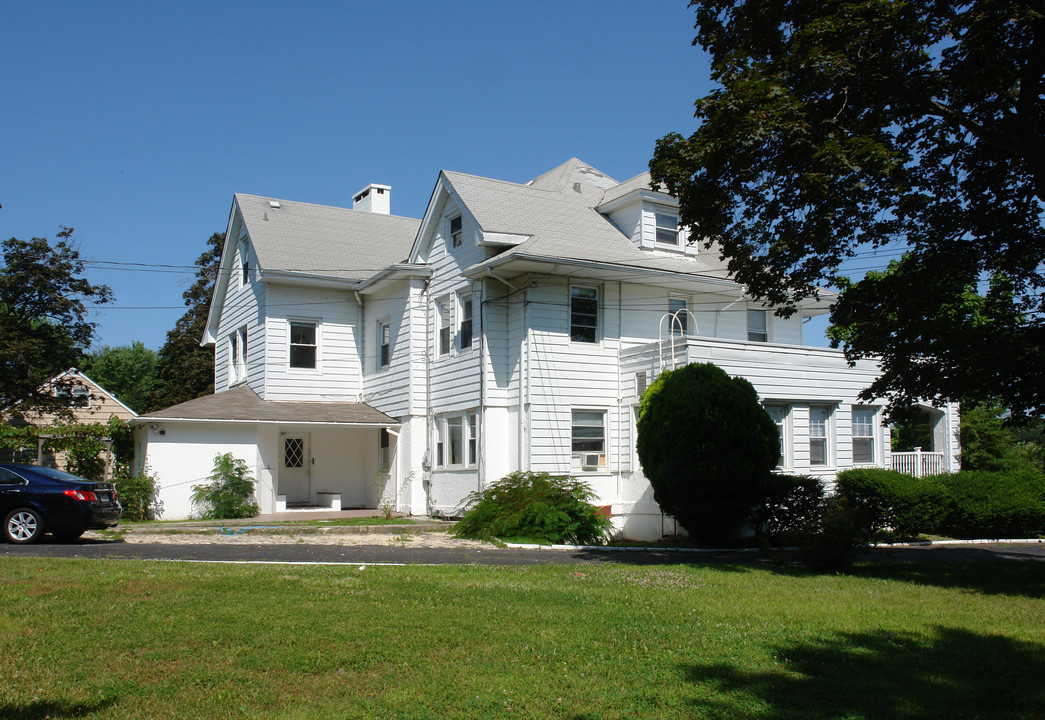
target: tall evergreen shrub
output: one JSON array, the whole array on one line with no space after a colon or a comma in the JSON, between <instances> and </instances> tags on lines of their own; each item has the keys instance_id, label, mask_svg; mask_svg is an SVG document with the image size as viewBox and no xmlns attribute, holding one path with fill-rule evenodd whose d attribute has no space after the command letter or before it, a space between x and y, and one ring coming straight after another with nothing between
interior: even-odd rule
<instances>
[{"instance_id":1,"label":"tall evergreen shrub","mask_svg":"<svg viewBox=\"0 0 1045 720\"><path fill-rule=\"evenodd\" d=\"M644 473L652 485L656 502L698 540L713 542L734 536L745 521L778 457L779 449L776 425L762 407L754 387L746 379L730 376L713 364L691 364L673 371L665 371L649 387L641 400L638 427L637 449Z\"/></svg>"}]
</instances>

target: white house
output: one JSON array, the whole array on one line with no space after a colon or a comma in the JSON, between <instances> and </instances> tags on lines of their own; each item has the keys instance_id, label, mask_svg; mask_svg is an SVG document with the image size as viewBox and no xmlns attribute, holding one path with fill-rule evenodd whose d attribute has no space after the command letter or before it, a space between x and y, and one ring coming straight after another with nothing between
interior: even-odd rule
<instances>
[{"instance_id":1,"label":"white house","mask_svg":"<svg viewBox=\"0 0 1045 720\"><path fill-rule=\"evenodd\" d=\"M262 512L314 505L373 507L387 502L402 512L456 514L466 494L517 469L576 474L589 482L626 536L642 538L659 536L665 522L634 454L637 402L645 387L662 369L707 360L752 382L781 430L781 469L831 479L840 468L890 465L889 435L880 407L856 399L878 371L871 361L849 367L840 351L802 345L803 320L829 311L829 298L807 301L787 320L748 298L717 256L679 231L675 199L651 189L648 173L619 183L575 158L525 184L441 171L422 221L391 216L389 186L371 185L356 195L352 210L236 194L204 342L216 346L215 394L141 417L139 454L158 476L167 517L188 516L190 487L208 476L216 453L232 451L254 470ZM956 467L957 407L934 411L937 459L943 470Z\"/></svg>"}]
</instances>

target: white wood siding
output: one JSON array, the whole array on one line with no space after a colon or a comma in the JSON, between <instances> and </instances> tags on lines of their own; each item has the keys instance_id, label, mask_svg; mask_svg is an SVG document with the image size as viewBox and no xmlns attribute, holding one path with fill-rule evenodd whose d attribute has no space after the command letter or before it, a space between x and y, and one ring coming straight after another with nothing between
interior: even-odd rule
<instances>
[{"instance_id":1,"label":"white wood siding","mask_svg":"<svg viewBox=\"0 0 1045 720\"><path fill-rule=\"evenodd\" d=\"M232 377L231 370L234 359L230 357L230 337L243 328L247 330L247 380L253 390L261 395L264 384L264 313L267 291L266 286L256 280L257 260L249 241L245 243L237 242L231 258L232 266L223 270L231 274L222 300L222 307L215 344L215 392L229 389ZM245 247L250 269L250 281L245 286L242 282L242 261L241 252Z\"/></svg>"},{"instance_id":2,"label":"white wood siding","mask_svg":"<svg viewBox=\"0 0 1045 720\"><path fill-rule=\"evenodd\" d=\"M303 400L357 401L361 388L359 355L357 350L356 334L359 311L352 292L270 284L265 311L268 319L265 336L265 400ZM289 367L289 321L315 322L317 326L317 369L293 369Z\"/></svg>"},{"instance_id":3,"label":"white wood siding","mask_svg":"<svg viewBox=\"0 0 1045 720\"><path fill-rule=\"evenodd\" d=\"M420 283L405 280L366 298L364 304L362 342L359 348L364 370L363 401L387 414L398 418L423 411L424 399L424 366L423 345L418 346L418 335L423 344L425 311L420 294ZM381 339L378 335L379 325L388 321L390 332L390 346L389 365L380 367Z\"/></svg>"}]
</instances>

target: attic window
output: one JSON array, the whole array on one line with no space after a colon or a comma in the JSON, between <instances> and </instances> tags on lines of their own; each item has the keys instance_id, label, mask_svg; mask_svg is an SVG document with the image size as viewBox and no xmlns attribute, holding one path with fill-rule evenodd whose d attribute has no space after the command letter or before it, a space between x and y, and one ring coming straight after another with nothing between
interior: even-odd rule
<instances>
[{"instance_id":1,"label":"attic window","mask_svg":"<svg viewBox=\"0 0 1045 720\"><path fill-rule=\"evenodd\" d=\"M450 230L451 244L454 248L459 247L462 243L462 222L461 215L450 219Z\"/></svg>"},{"instance_id":2,"label":"attic window","mask_svg":"<svg viewBox=\"0 0 1045 720\"><path fill-rule=\"evenodd\" d=\"M678 218L674 215L659 213L655 213L656 233L656 242L663 244L673 245L677 246L679 242L678 235Z\"/></svg>"}]
</instances>

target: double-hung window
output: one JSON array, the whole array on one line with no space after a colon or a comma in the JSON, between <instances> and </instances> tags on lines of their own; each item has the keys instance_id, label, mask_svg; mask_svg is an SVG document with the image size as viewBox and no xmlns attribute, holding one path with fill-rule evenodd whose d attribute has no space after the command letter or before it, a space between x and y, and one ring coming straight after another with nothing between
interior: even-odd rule
<instances>
[{"instance_id":1,"label":"double-hung window","mask_svg":"<svg viewBox=\"0 0 1045 720\"><path fill-rule=\"evenodd\" d=\"M462 220L461 216L457 216L450 219L449 224L449 233L451 240L451 246L455 248L462 246L462 238L463 234L462 227Z\"/></svg>"},{"instance_id":2,"label":"double-hung window","mask_svg":"<svg viewBox=\"0 0 1045 720\"><path fill-rule=\"evenodd\" d=\"M786 451L789 445L787 423L789 411L788 407L784 405L766 405L765 409L777 427L778 433L778 458L775 466L782 468L789 465Z\"/></svg>"},{"instance_id":3,"label":"double-hung window","mask_svg":"<svg viewBox=\"0 0 1045 720\"><path fill-rule=\"evenodd\" d=\"M451 326L451 308L448 300L440 300L436 302L436 311L438 327L437 330L438 356L444 356L450 354Z\"/></svg>"},{"instance_id":4,"label":"double-hung window","mask_svg":"<svg viewBox=\"0 0 1045 720\"><path fill-rule=\"evenodd\" d=\"M246 242L241 242L239 248L241 267L240 286L244 287L248 285L250 281L250 268L248 250Z\"/></svg>"},{"instance_id":5,"label":"double-hung window","mask_svg":"<svg viewBox=\"0 0 1045 720\"><path fill-rule=\"evenodd\" d=\"M436 419L436 466L442 468L453 468L474 467L477 463L477 415L473 413L462 413L443 416Z\"/></svg>"},{"instance_id":6,"label":"double-hung window","mask_svg":"<svg viewBox=\"0 0 1045 720\"><path fill-rule=\"evenodd\" d=\"M571 421L571 455L574 460L574 464L585 470L597 470L606 466L606 435L605 424L606 412L601 410L573 410Z\"/></svg>"},{"instance_id":7,"label":"double-hung window","mask_svg":"<svg viewBox=\"0 0 1045 720\"><path fill-rule=\"evenodd\" d=\"M380 368L387 367L390 363L390 359L391 349L390 344L391 340L390 325L389 320L383 320L378 322L377 334L379 351L378 363Z\"/></svg>"},{"instance_id":8,"label":"double-hung window","mask_svg":"<svg viewBox=\"0 0 1045 720\"><path fill-rule=\"evenodd\" d=\"M289 367L297 369L317 369L317 324L313 322L291 321L290 326L289 355Z\"/></svg>"},{"instance_id":9,"label":"double-hung window","mask_svg":"<svg viewBox=\"0 0 1045 720\"><path fill-rule=\"evenodd\" d=\"M829 450L830 416L830 407L813 405L809 407L809 457L811 466L826 466L830 464Z\"/></svg>"},{"instance_id":10,"label":"double-hung window","mask_svg":"<svg viewBox=\"0 0 1045 720\"><path fill-rule=\"evenodd\" d=\"M473 332L473 302L471 293L462 293L458 295L459 321L459 349L464 350L470 348L472 344Z\"/></svg>"},{"instance_id":11,"label":"double-hung window","mask_svg":"<svg viewBox=\"0 0 1045 720\"><path fill-rule=\"evenodd\" d=\"M655 213L656 235L656 242L662 244L677 246L679 243L678 218L677 216L665 213Z\"/></svg>"},{"instance_id":12,"label":"double-hung window","mask_svg":"<svg viewBox=\"0 0 1045 720\"><path fill-rule=\"evenodd\" d=\"M748 310L747 317L748 340L755 342L768 342L768 335L767 312L764 310Z\"/></svg>"},{"instance_id":13,"label":"double-hung window","mask_svg":"<svg viewBox=\"0 0 1045 720\"><path fill-rule=\"evenodd\" d=\"M594 343L598 342L599 294L596 287L570 286L570 340L576 342Z\"/></svg>"},{"instance_id":14,"label":"double-hung window","mask_svg":"<svg viewBox=\"0 0 1045 720\"><path fill-rule=\"evenodd\" d=\"M857 407L852 409L852 448L854 464L873 464L875 460L874 438L875 412L873 408Z\"/></svg>"},{"instance_id":15,"label":"double-hung window","mask_svg":"<svg viewBox=\"0 0 1045 720\"><path fill-rule=\"evenodd\" d=\"M684 298L676 297L669 297L668 311L670 316L670 334L686 336L688 333L688 317L687 302Z\"/></svg>"},{"instance_id":16,"label":"double-hung window","mask_svg":"<svg viewBox=\"0 0 1045 720\"><path fill-rule=\"evenodd\" d=\"M246 380L247 376L247 328L244 326L230 336L229 351L229 383L234 384Z\"/></svg>"}]
</instances>

